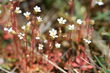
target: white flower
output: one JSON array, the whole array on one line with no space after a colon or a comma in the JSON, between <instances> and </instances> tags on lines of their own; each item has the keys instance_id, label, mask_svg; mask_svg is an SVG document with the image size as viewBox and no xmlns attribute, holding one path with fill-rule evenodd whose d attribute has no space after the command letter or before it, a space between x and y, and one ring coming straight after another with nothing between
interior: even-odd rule
<instances>
[{"instance_id":1,"label":"white flower","mask_svg":"<svg viewBox=\"0 0 110 73\"><path fill-rule=\"evenodd\" d=\"M59 37L57 35L57 30L53 29L52 29L50 30L49 31L49 35L53 38Z\"/></svg>"},{"instance_id":2,"label":"white flower","mask_svg":"<svg viewBox=\"0 0 110 73\"><path fill-rule=\"evenodd\" d=\"M76 19L78 20L76 21L78 24L82 24L84 22L80 19Z\"/></svg>"},{"instance_id":3,"label":"white flower","mask_svg":"<svg viewBox=\"0 0 110 73\"><path fill-rule=\"evenodd\" d=\"M16 7L15 12L16 13L22 13L22 10L21 12L20 7Z\"/></svg>"},{"instance_id":4,"label":"white flower","mask_svg":"<svg viewBox=\"0 0 110 73\"><path fill-rule=\"evenodd\" d=\"M8 27L7 29L5 26L4 31L8 31Z\"/></svg>"},{"instance_id":5,"label":"white flower","mask_svg":"<svg viewBox=\"0 0 110 73\"><path fill-rule=\"evenodd\" d=\"M101 1L96 1L95 3L99 5L100 6L105 4Z\"/></svg>"},{"instance_id":6,"label":"white flower","mask_svg":"<svg viewBox=\"0 0 110 73\"><path fill-rule=\"evenodd\" d=\"M39 44L38 49L41 50L42 50L44 46L41 44Z\"/></svg>"},{"instance_id":7,"label":"white flower","mask_svg":"<svg viewBox=\"0 0 110 73\"><path fill-rule=\"evenodd\" d=\"M75 28L75 26L73 25L68 25L68 29L70 30L74 30Z\"/></svg>"},{"instance_id":8,"label":"white flower","mask_svg":"<svg viewBox=\"0 0 110 73\"><path fill-rule=\"evenodd\" d=\"M28 23L27 21L27 26L30 26L31 24L30 20Z\"/></svg>"},{"instance_id":9,"label":"white flower","mask_svg":"<svg viewBox=\"0 0 110 73\"><path fill-rule=\"evenodd\" d=\"M39 37L35 37L36 40L39 40L41 38Z\"/></svg>"},{"instance_id":10,"label":"white flower","mask_svg":"<svg viewBox=\"0 0 110 73\"><path fill-rule=\"evenodd\" d=\"M67 20L62 17L61 17L56 20L60 23L58 24L65 24Z\"/></svg>"},{"instance_id":11,"label":"white flower","mask_svg":"<svg viewBox=\"0 0 110 73\"><path fill-rule=\"evenodd\" d=\"M8 29L8 32L13 32L13 31L12 27Z\"/></svg>"},{"instance_id":12,"label":"white flower","mask_svg":"<svg viewBox=\"0 0 110 73\"><path fill-rule=\"evenodd\" d=\"M40 17L41 16L37 17L38 22L42 22L44 20Z\"/></svg>"},{"instance_id":13,"label":"white flower","mask_svg":"<svg viewBox=\"0 0 110 73\"><path fill-rule=\"evenodd\" d=\"M26 17L29 17L31 13L30 12L26 12L22 14Z\"/></svg>"},{"instance_id":14,"label":"white flower","mask_svg":"<svg viewBox=\"0 0 110 73\"><path fill-rule=\"evenodd\" d=\"M19 39L24 39L22 38L26 35L23 33L19 33L18 35Z\"/></svg>"},{"instance_id":15,"label":"white flower","mask_svg":"<svg viewBox=\"0 0 110 73\"><path fill-rule=\"evenodd\" d=\"M34 9L35 12L41 12L41 8L37 6L35 6Z\"/></svg>"},{"instance_id":16,"label":"white flower","mask_svg":"<svg viewBox=\"0 0 110 73\"><path fill-rule=\"evenodd\" d=\"M61 46L61 44L57 43L55 45L56 48L60 48Z\"/></svg>"},{"instance_id":17,"label":"white flower","mask_svg":"<svg viewBox=\"0 0 110 73\"><path fill-rule=\"evenodd\" d=\"M49 40L44 40L44 43L47 43L48 41Z\"/></svg>"},{"instance_id":18,"label":"white flower","mask_svg":"<svg viewBox=\"0 0 110 73\"><path fill-rule=\"evenodd\" d=\"M90 44L91 42L91 40L83 39L86 43Z\"/></svg>"},{"instance_id":19,"label":"white flower","mask_svg":"<svg viewBox=\"0 0 110 73\"><path fill-rule=\"evenodd\" d=\"M2 10L0 10L0 15L2 12Z\"/></svg>"},{"instance_id":20,"label":"white flower","mask_svg":"<svg viewBox=\"0 0 110 73\"><path fill-rule=\"evenodd\" d=\"M8 31L10 34L10 32L14 32L15 31L11 28L13 27L7 28L5 26L4 31Z\"/></svg>"},{"instance_id":21,"label":"white flower","mask_svg":"<svg viewBox=\"0 0 110 73\"><path fill-rule=\"evenodd\" d=\"M24 31L26 28L26 26L24 25L21 27Z\"/></svg>"}]
</instances>

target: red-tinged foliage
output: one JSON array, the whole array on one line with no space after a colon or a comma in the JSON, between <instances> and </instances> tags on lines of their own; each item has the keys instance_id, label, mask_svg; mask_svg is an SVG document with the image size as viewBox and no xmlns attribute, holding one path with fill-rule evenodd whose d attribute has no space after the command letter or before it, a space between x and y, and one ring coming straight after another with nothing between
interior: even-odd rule
<instances>
[{"instance_id":1,"label":"red-tinged foliage","mask_svg":"<svg viewBox=\"0 0 110 73\"><path fill-rule=\"evenodd\" d=\"M4 32L3 38L6 40L11 39L13 37L10 33L6 32Z\"/></svg>"},{"instance_id":2,"label":"red-tinged foliage","mask_svg":"<svg viewBox=\"0 0 110 73\"><path fill-rule=\"evenodd\" d=\"M57 64L62 62L61 59L62 53L57 49L52 51L47 50L45 54L48 55L48 59L54 63ZM49 63L42 60L42 65L46 71L50 71L51 73L51 70L55 67L53 65Z\"/></svg>"},{"instance_id":3,"label":"red-tinged foliage","mask_svg":"<svg viewBox=\"0 0 110 73\"><path fill-rule=\"evenodd\" d=\"M13 48L11 44L9 44L3 49L7 50L6 53L10 54L12 57L12 54L14 54Z\"/></svg>"},{"instance_id":4,"label":"red-tinged foliage","mask_svg":"<svg viewBox=\"0 0 110 73\"><path fill-rule=\"evenodd\" d=\"M89 60L87 56L84 51L86 49L82 46L81 45L82 49L82 52L76 56L75 60L74 61L71 57L67 62L65 68L65 69L69 70L68 69L72 68L75 69L73 68L78 69L79 72L84 71L90 71L88 70L93 69L93 66L91 65Z\"/></svg>"},{"instance_id":5,"label":"red-tinged foliage","mask_svg":"<svg viewBox=\"0 0 110 73\"><path fill-rule=\"evenodd\" d=\"M47 51L46 54L48 55L48 59L52 61L53 62L57 63L61 62L61 58L62 54L59 50L55 49L57 50L53 50L51 53L51 51Z\"/></svg>"},{"instance_id":6,"label":"red-tinged foliage","mask_svg":"<svg viewBox=\"0 0 110 73\"><path fill-rule=\"evenodd\" d=\"M86 55L84 54L86 53L82 53L80 54L76 57L75 62L73 62L72 66L75 67L79 67L80 69L85 71L93 68L93 66L89 64L89 61Z\"/></svg>"}]
</instances>

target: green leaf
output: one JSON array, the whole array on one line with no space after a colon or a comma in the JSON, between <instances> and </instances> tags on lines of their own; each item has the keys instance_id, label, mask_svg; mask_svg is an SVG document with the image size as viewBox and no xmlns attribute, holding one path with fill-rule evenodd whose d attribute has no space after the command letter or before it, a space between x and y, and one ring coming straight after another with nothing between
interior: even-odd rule
<instances>
[{"instance_id":1,"label":"green leaf","mask_svg":"<svg viewBox=\"0 0 110 73\"><path fill-rule=\"evenodd\" d=\"M110 15L110 11L105 11L107 12L98 12L96 17L93 19L98 20L108 20L106 21L110 20L110 16L108 15Z\"/></svg>"},{"instance_id":2,"label":"green leaf","mask_svg":"<svg viewBox=\"0 0 110 73\"><path fill-rule=\"evenodd\" d=\"M85 14L86 8L85 7L81 6L80 2L78 0L74 0L75 8L75 15L77 18L81 18L81 20L84 16L84 12Z\"/></svg>"},{"instance_id":3,"label":"green leaf","mask_svg":"<svg viewBox=\"0 0 110 73\"><path fill-rule=\"evenodd\" d=\"M11 69L9 65L5 64L1 64L0 67L4 68L5 69L10 70Z\"/></svg>"},{"instance_id":4,"label":"green leaf","mask_svg":"<svg viewBox=\"0 0 110 73\"><path fill-rule=\"evenodd\" d=\"M110 73L110 71L106 69L106 68L101 62L97 56L94 56L97 61L104 71L106 73Z\"/></svg>"}]
</instances>

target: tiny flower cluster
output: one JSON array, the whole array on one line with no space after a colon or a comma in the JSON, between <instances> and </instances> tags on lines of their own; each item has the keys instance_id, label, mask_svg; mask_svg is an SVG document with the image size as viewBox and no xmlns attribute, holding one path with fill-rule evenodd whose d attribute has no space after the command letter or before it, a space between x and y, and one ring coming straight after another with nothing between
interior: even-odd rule
<instances>
[{"instance_id":1,"label":"tiny flower cluster","mask_svg":"<svg viewBox=\"0 0 110 73\"><path fill-rule=\"evenodd\" d=\"M43 44L39 44L38 47L39 50L43 50L44 45ZM55 47L58 48L62 47L61 46L61 44L59 43L55 43ZM36 37L36 39L41 39L38 37Z\"/></svg>"},{"instance_id":2,"label":"tiny flower cluster","mask_svg":"<svg viewBox=\"0 0 110 73\"><path fill-rule=\"evenodd\" d=\"M39 44L38 49L41 50L42 50L44 46L41 44Z\"/></svg>"},{"instance_id":3,"label":"tiny flower cluster","mask_svg":"<svg viewBox=\"0 0 110 73\"><path fill-rule=\"evenodd\" d=\"M22 38L26 35L23 33L19 33L18 35L19 39L24 39Z\"/></svg>"},{"instance_id":4,"label":"tiny flower cluster","mask_svg":"<svg viewBox=\"0 0 110 73\"><path fill-rule=\"evenodd\" d=\"M37 6L35 6L34 9L35 12L41 12L41 8ZM20 7L16 7L15 12L15 13L20 14L18 13L22 13L22 10L21 12ZM27 12L29 11L26 12L22 14L27 18L30 16L31 12ZM39 23L40 21L41 23L42 19L41 17L37 17Z\"/></svg>"},{"instance_id":5,"label":"tiny flower cluster","mask_svg":"<svg viewBox=\"0 0 110 73\"><path fill-rule=\"evenodd\" d=\"M21 29L25 31L26 30L28 30L31 24L30 20L28 23L27 21L27 24L22 26Z\"/></svg>"}]
</instances>

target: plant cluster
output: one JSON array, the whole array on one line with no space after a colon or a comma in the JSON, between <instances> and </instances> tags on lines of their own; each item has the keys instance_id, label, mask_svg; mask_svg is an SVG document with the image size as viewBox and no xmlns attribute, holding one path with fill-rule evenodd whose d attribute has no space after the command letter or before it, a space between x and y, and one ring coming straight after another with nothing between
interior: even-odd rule
<instances>
[{"instance_id":1,"label":"plant cluster","mask_svg":"<svg viewBox=\"0 0 110 73\"><path fill-rule=\"evenodd\" d=\"M91 70L95 68L95 66L90 59L90 57L86 51L88 50L88 46L92 43L91 38L92 40L92 35L94 30L93 27L93 21L88 17L84 18L86 19L81 19L71 20L73 18L67 19L66 18L66 17L61 16L56 19L56 25L55 23L54 27L50 28L42 34L40 30L39 31L40 27L41 24L44 20L42 16L39 16L43 9L38 6L37 5L33 7L33 11L32 12L28 11L22 11L22 10L19 6L20 2L18 1L9 1L9 2L7 5L1 6L4 7L4 10L8 8L7 13L8 11L7 15L8 15L6 20L2 22L3 24L3 29L4 35L2 38L6 40L9 40L10 43L7 44L6 47L3 47L3 51L6 51L4 57L5 58L14 60L13 63L12 67L16 67L16 69L15 71L19 73L75 73L73 72L78 73L86 72L88 73L93 71ZM18 22L17 17L18 15L22 15L26 19L26 23L23 25L21 25L21 22ZM104 3L98 3L97 1L97 4L101 5Z\"/></svg>"}]
</instances>

